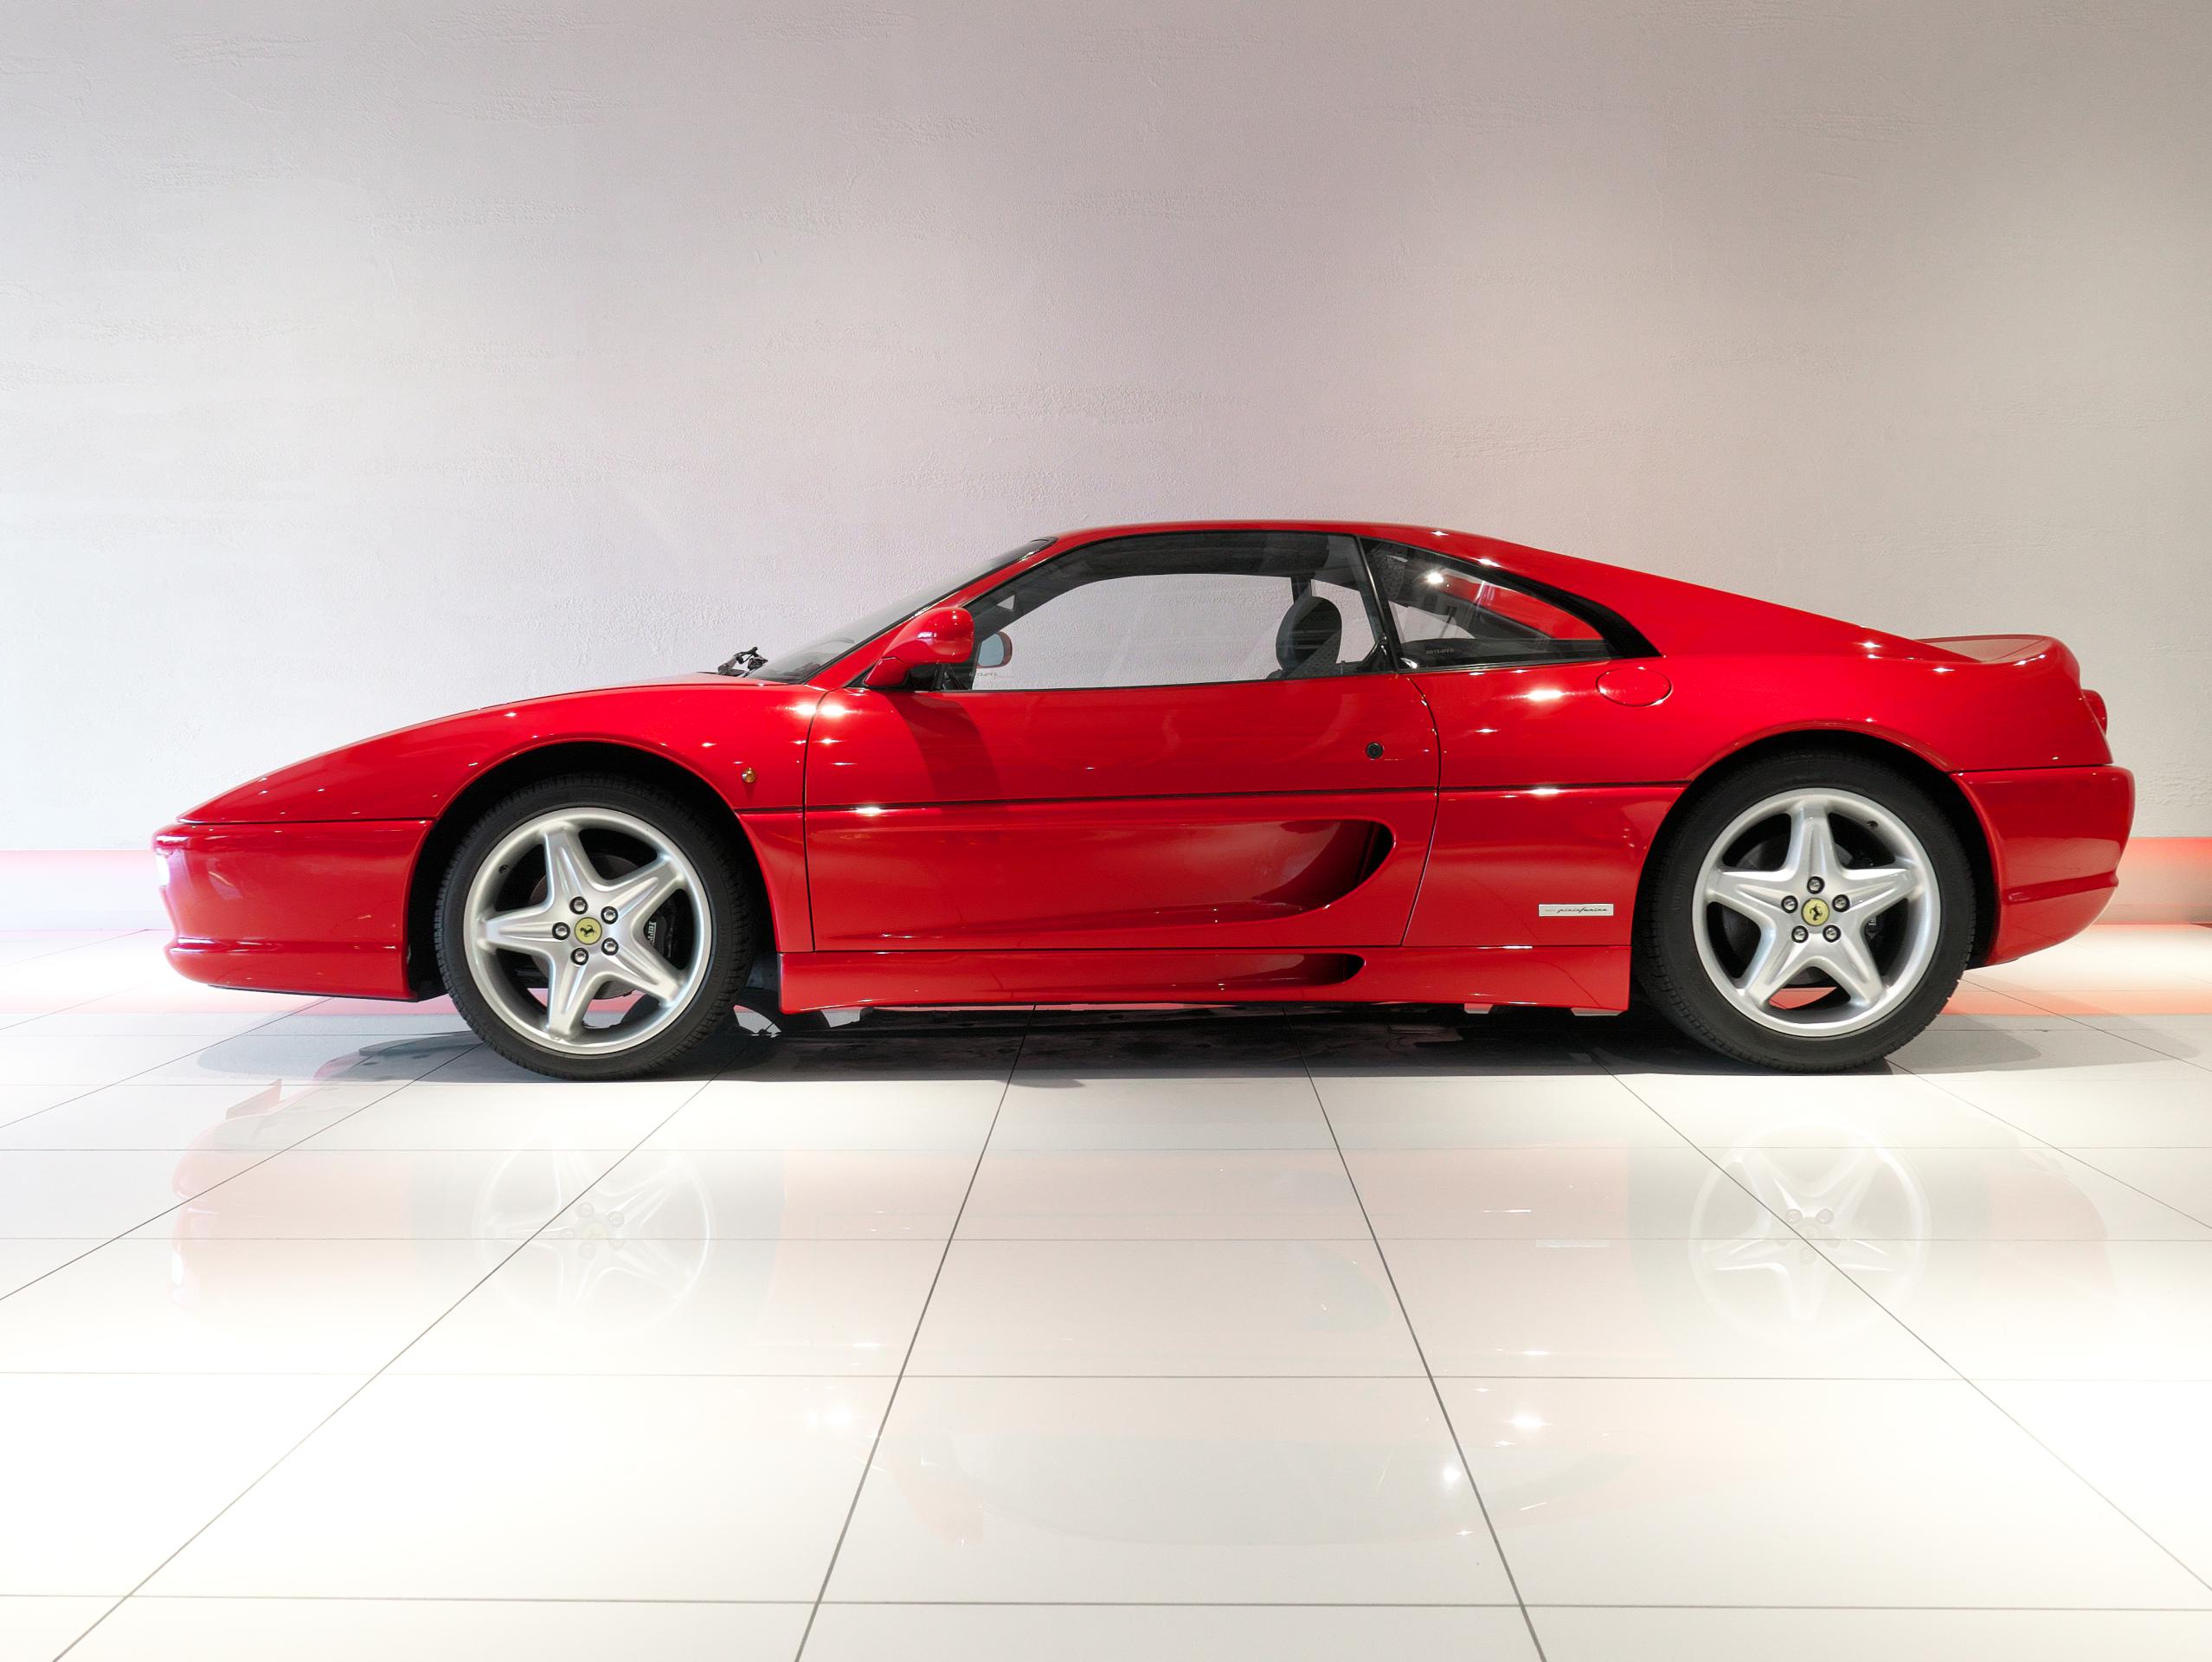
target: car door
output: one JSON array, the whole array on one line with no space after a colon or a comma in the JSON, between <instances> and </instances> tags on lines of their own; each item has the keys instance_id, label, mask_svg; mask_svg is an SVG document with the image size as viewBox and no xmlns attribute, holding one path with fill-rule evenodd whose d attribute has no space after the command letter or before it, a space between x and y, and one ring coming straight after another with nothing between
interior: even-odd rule
<instances>
[{"instance_id":1,"label":"car door","mask_svg":"<svg viewBox=\"0 0 2212 1662\"><path fill-rule=\"evenodd\" d=\"M1395 945L1409 918L1433 819L1438 763L1434 729L1421 694L1382 649L1378 612L1354 539L1302 531L1208 531L1124 537L1072 547L970 602L979 644L974 660L898 690L841 687L825 695L808 740L805 834L815 946L819 950Z\"/></svg>"}]
</instances>

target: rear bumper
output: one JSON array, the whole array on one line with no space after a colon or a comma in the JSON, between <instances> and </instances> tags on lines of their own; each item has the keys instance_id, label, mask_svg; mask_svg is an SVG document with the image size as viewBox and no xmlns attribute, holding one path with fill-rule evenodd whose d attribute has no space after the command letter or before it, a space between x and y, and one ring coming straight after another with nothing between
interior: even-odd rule
<instances>
[{"instance_id":1,"label":"rear bumper","mask_svg":"<svg viewBox=\"0 0 2212 1662\"><path fill-rule=\"evenodd\" d=\"M407 905L410 874L430 822L425 820L262 824L175 824L156 834L152 847L165 872L164 898L175 932L166 955L173 967L192 980L230 988L393 999L412 998L405 958Z\"/></svg>"},{"instance_id":2,"label":"rear bumper","mask_svg":"<svg viewBox=\"0 0 2212 1662\"><path fill-rule=\"evenodd\" d=\"M2133 781L2126 769L2094 765L1956 775L1979 815L1991 847L1997 909L1996 929L1984 963L2003 963L2069 938L2093 922L2111 899L2132 819Z\"/></svg>"}]
</instances>

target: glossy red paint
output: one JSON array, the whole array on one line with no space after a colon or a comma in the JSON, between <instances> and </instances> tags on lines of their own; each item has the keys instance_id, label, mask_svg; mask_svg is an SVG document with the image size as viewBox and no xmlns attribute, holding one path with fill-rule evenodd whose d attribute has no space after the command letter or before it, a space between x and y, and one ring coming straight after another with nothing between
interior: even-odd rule
<instances>
[{"instance_id":1,"label":"glossy red paint","mask_svg":"<svg viewBox=\"0 0 2212 1662\"><path fill-rule=\"evenodd\" d=\"M1629 945L1637 886L1649 847L1682 788L1672 785L1442 792L1427 872L1405 943L1414 947L1484 945L1519 940L1542 947ZM1574 909L1544 913L1544 906Z\"/></svg>"},{"instance_id":2,"label":"glossy red paint","mask_svg":"<svg viewBox=\"0 0 2212 1662\"><path fill-rule=\"evenodd\" d=\"M899 628L880 649L881 654L863 676L863 686L878 690L903 686L913 671L924 666L963 663L973 654L975 644L974 620L968 611L955 605L931 609Z\"/></svg>"},{"instance_id":3,"label":"glossy red paint","mask_svg":"<svg viewBox=\"0 0 2212 1662\"><path fill-rule=\"evenodd\" d=\"M409 874L430 822L403 820L233 825L173 825L156 834L153 846L167 873L163 896L176 931L166 957L190 979L254 989L404 999L410 996L404 958L405 912Z\"/></svg>"},{"instance_id":4,"label":"glossy red paint","mask_svg":"<svg viewBox=\"0 0 2212 1662\"><path fill-rule=\"evenodd\" d=\"M201 806L161 834L180 970L225 984L402 997L427 989L408 922L434 835L495 794L501 769L567 744L681 770L728 806L761 867L788 1008L880 1002L1168 1002L1311 998L1624 1006L1636 886L1650 847L1681 794L1748 745L1792 735L1846 735L1893 747L1956 781L1984 833L1999 912L1990 956L2004 958L2072 934L2102 907L2128 827L2132 789L2067 648L2034 635L1915 641L1671 579L1428 527L1302 521L1236 521L1241 527L1342 531L1436 551L1601 606L1631 623L1656 654L1633 660L1204 686L1034 692L943 692L858 684L895 646L918 664L959 642L960 609L1016 571L1103 538L1204 528L1186 521L1074 532L975 580L853 647L804 686L695 675L496 706L383 735L262 777Z\"/></svg>"},{"instance_id":5,"label":"glossy red paint","mask_svg":"<svg viewBox=\"0 0 2212 1662\"><path fill-rule=\"evenodd\" d=\"M1266 791L1349 792L1434 789L1439 775L1435 731L1427 705L1411 677L1380 676L1122 689L953 693L833 690L824 693L807 753L807 808L973 802L1051 802L1106 797L1210 799Z\"/></svg>"},{"instance_id":6,"label":"glossy red paint","mask_svg":"<svg viewBox=\"0 0 2212 1662\"><path fill-rule=\"evenodd\" d=\"M800 807L807 729L820 693L814 687L772 685L700 673L659 682L597 689L488 707L381 735L266 775L192 809L182 817L192 823L299 822L354 820L435 819L469 785L518 756L555 744L597 743L636 750L674 763L706 783L736 813Z\"/></svg>"},{"instance_id":7,"label":"glossy red paint","mask_svg":"<svg viewBox=\"0 0 2212 1662\"><path fill-rule=\"evenodd\" d=\"M1658 703L1672 692L1672 683L1654 664L1645 660L1612 667L1598 676L1596 685L1600 694L1615 703L1640 708Z\"/></svg>"},{"instance_id":8,"label":"glossy red paint","mask_svg":"<svg viewBox=\"0 0 2212 1662\"><path fill-rule=\"evenodd\" d=\"M2003 963L2072 937L2095 919L2112 898L2134 808L2132 776L2119 767L2101 766L1965 773L1958 780L1984 824L1992 850L1998 920L1987 962Z\"/></svg>"},{"instance_id":9,"label":"glossy red paint","mask_svg":"<svg viewBox=\"0 0 2212 1662\"><path fill-rule=\"evenodd\" d=\"M823 949L950 948L998 950L1107 947L1395 946L1403 937L1429 847L1436 796L1425 791L997 802L940 807L808 810L807 833L816 946Z\"/></svg>"},{"instance_id":10,"label":"glossy red paint","mask_svg":"<svg viewBox=\"0 0 2212 1662\"><path fill-rule=\"evenodd\" d=\"M1402 676L1375 676L1139 689L990 693L832 692L824 697L808 751L807 832L816 945L826 948L1390 944L1402 935L1427 847L1437 765L1431 720L1418 692Z\"/></svg>"},{"instance_id":11,"label":"glossy red paint","mask_svg":"<svg viewBox=\"0 0 2212 1662\"><path fill-rule=\"evenodd\" d=\"M744 815L739 821L750 843L768 902L775 943L782 951L808 951L814 944L807 881L805 820L796 812L763 812Z\"/></svg>"},{"instance_id":12,"label":"glossy red paint","mask_svg":"<svg viewBox=\"0 0 2212 1662\"><path fill-rule=\"evenodd\" d=\"M1830 732L1874 738L1908 751L1945 773L1988 767L2031 769L2108 763L2105 738L2080 701L2069 654L2056 647L2026 658L1962 664L1846 654L1783 660L1733 654L1666 659L1670 693L1650 704L1624 704L1603 695L1598 682L1616 671L1601 663L1416 673L1437 725L1445 789L1689 782L1746 745L1784 733Z\"/></svg>"},{"instance_id":13,"label":"glossy red paint","mask_svg":"<svg viewBox=\"0 0 2212 1662\"><path fill-rule=\"evenodd\" d=\"M1365 953L1085 950L976 953L934 951L819 952L786 956L784 1003L790 1009L913 1004L1274 1002L1306 1001L1538 1005L1604 1010L1627 1008L1630 957L1625 949L1495 947L1424 949L1402 947Z\"/></svg>"}]
</instances>

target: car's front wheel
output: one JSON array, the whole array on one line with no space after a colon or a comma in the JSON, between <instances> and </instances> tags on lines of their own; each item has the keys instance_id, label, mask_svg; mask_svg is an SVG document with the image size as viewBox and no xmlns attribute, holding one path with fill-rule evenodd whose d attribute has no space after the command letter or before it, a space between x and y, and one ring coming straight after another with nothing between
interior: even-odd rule
<instances>
[{"instance_id":1,"label":"car's front wheel","mask_svg":"<svg viewBox=\"0 0 2212 1662\"><path fill-rule=\"evenodd\" d=\"M576 775L530 785L491 808L463 839L445 876L436 911L436 948L446 986L460 1012L490 1047L525 1067L566 1079L631 1078L667 1066L727 1025L756 932L750 896L724 845L686 804L658 789L614 776Z\"/></svg>"},{"instance_id":2,"label":"car's front wheel","mask_svg":"<svg viewBox=\"0 0 2212 1662\"><path fill-rule=\"evenodd\" d=\"M1894 770L1857 757L1810 753L1754 763L1702 795L1669 832L1639 910L1636 963L1640 989L1684 1034L1722 1053L1783 1070L1817 1071L1856 1066L1885 1055L1924 1029L1942 1008L1966 966L1975 931L1973 882L1959 835L1926 792Z\"/></svg>"}]
</instances>

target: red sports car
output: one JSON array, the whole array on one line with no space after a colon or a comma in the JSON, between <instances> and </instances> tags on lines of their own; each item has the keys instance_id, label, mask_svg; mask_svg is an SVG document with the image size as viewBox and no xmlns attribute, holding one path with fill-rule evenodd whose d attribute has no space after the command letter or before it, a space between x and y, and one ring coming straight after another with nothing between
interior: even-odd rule
<instances>
[{"instance_id":1,"label":"red sports car","mask_svg":"<svg viewBox=\"0 0 2212 1662\"><path fill-rule=\"evenodd\" d=\"M1703 587L1465 534L1393 525L1256 521L1097 528L1028 543L765 662L484 709L370 739L255 780L158 833L180 971L222 985L398 1000L447 992L489 1046L526 1066L577 1079L634 1075L669 1065L748 1005L793 1012L856 1005L1418 1002L1621 1010L1641 1000L1714 1049L1783 1069L1829 1069L1878 1058L1926 1026L1967 966L2004 961L2076 933L2106 905L2132 820L2132 777L2110 763L2104 705L2062 644L2030 635L1912 640Z\"/></svg>"}]
</instances>

